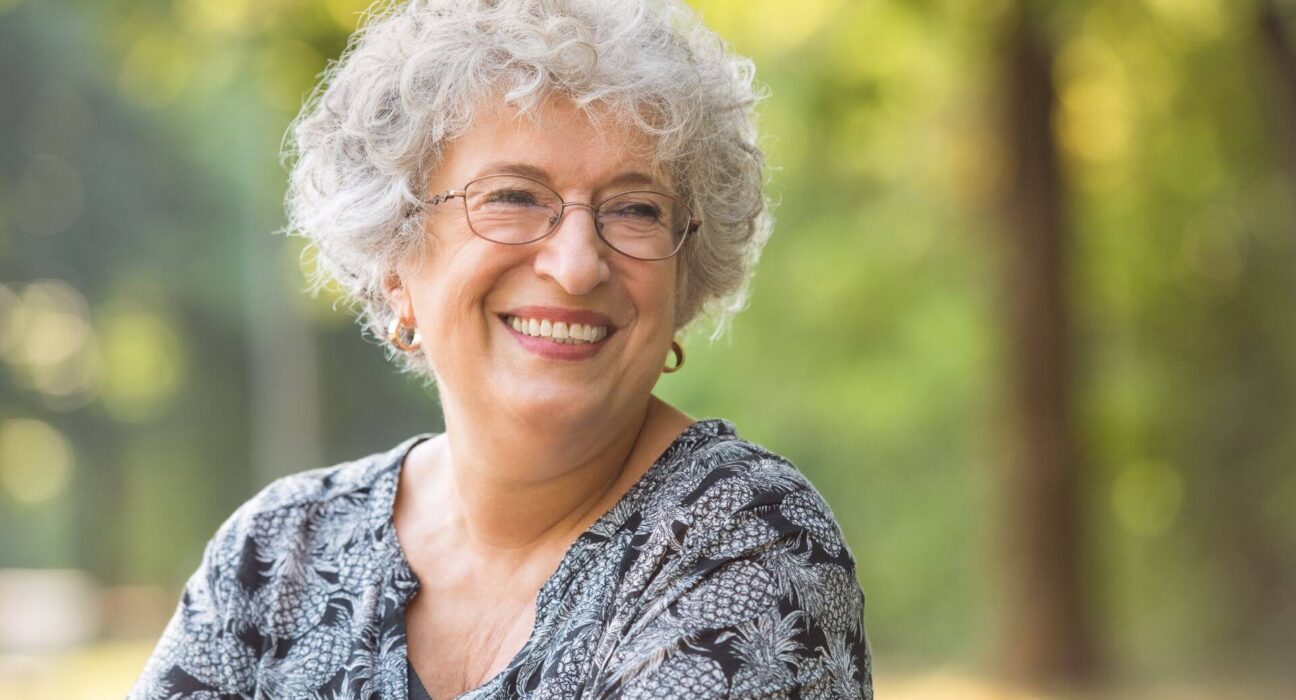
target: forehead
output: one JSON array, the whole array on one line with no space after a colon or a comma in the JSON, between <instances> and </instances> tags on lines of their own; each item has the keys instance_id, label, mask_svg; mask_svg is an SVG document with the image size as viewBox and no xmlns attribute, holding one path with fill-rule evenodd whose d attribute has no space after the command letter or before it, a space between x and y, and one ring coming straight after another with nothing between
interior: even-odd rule
<instances>
[{"instance_id":1,"label":"forehead","mask_svg":"<svg viewBox=\"0 0 1296 700\"><path fill-rule=\"evenodd\" d=\"M442 185L458 187L471 178L492 172L516 172L537 175L559 189L571 187L594 187L613 182L623 184L664 185L661 171L653 164L654 139L622 116L605 108L582 109L566 98L553 97L524 113L499 101L486 104L477 110L468 129L445 147L435 177Z\"/></svg>"}]
</instances>

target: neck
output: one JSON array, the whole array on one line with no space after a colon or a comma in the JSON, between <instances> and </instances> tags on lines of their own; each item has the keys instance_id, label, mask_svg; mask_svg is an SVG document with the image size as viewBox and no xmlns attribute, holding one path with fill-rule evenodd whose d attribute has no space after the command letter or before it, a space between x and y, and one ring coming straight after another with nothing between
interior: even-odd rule
<instances>
[{"instance_id":1,"label":"neck","mask_svg":"<svg viewBox=\"0 0 1296 700\"><path fill-rule=\"evenodd\" d=\"M463 410L455 402L443 402L447 428L435 480L446 504L444 526L480 556L512 560L552 546L562 548L610 507L609 497L621 494L657 455L641 455L648 428L665 405L651 395L648 400L593 425L570 426L538 425Z\"/></svg>"}]
</instances>

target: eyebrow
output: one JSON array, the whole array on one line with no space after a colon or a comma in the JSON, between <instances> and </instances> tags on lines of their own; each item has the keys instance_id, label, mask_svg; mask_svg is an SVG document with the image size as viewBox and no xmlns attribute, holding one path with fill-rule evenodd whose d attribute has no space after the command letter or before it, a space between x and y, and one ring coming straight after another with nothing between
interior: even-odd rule
<instances>
[{"instance_id":1,"label":"eyebrow","mask_svg":"<svg viewBox=\"0 0 1296 700\"><path fill-rule=\"evenodd\" d=\"M486 164L474 175L473 179L494 174L505 174L516 175L541 181L547 183L551 182L550 176L543 168L525 163L500 161ZM631 186L644 186L659 187L654 179L645 173L638 171L627 171L617 174L602 186L609 188Z\"/></svg>"}]
</instances>

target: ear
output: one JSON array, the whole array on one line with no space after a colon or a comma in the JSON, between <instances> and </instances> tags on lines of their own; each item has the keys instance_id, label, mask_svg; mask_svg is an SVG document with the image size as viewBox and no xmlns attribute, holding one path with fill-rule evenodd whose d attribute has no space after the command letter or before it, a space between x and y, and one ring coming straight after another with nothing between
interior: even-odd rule
<instances>
[{"instance_id":1,"label":"ear","mask_svg":"<svg viewBox=\"0 0 1296 700\"><path fill-rule=\"evenodd\" d=\"M400 275L395 271L390 271L383 277L383 294L393 312L401 319L408 320L413 318L413 308L409 293Z\"/></svg>"}]
</instances>

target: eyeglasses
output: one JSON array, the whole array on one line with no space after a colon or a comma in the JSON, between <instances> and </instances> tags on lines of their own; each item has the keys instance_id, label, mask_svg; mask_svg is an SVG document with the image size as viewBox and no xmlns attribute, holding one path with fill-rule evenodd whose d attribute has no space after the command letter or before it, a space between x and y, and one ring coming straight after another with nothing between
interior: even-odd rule
<instances>
[{"instance_id":1,"label":"eyeglasses","mask_svg":"<svg viewBox=\"0 0 1296 700\"><path fill-rule=\"evenodd\" d=\"M651 261L669 259L681 249L689 234L697 230L701 222L692 218L691 210L679 198L659 192L644 190L621 192L595 203L564 202L559 194L543 183L522 175L484 175L467 183L462 190L449 190L435 196L427 203L434 206L454 198L462 198L467 223L474 234L486 240L507 245L522 245L543 239L556 229L567 207L584 207L591 210L599 237L612 249L634 259Z\"/></svg>"}]
</instances>

